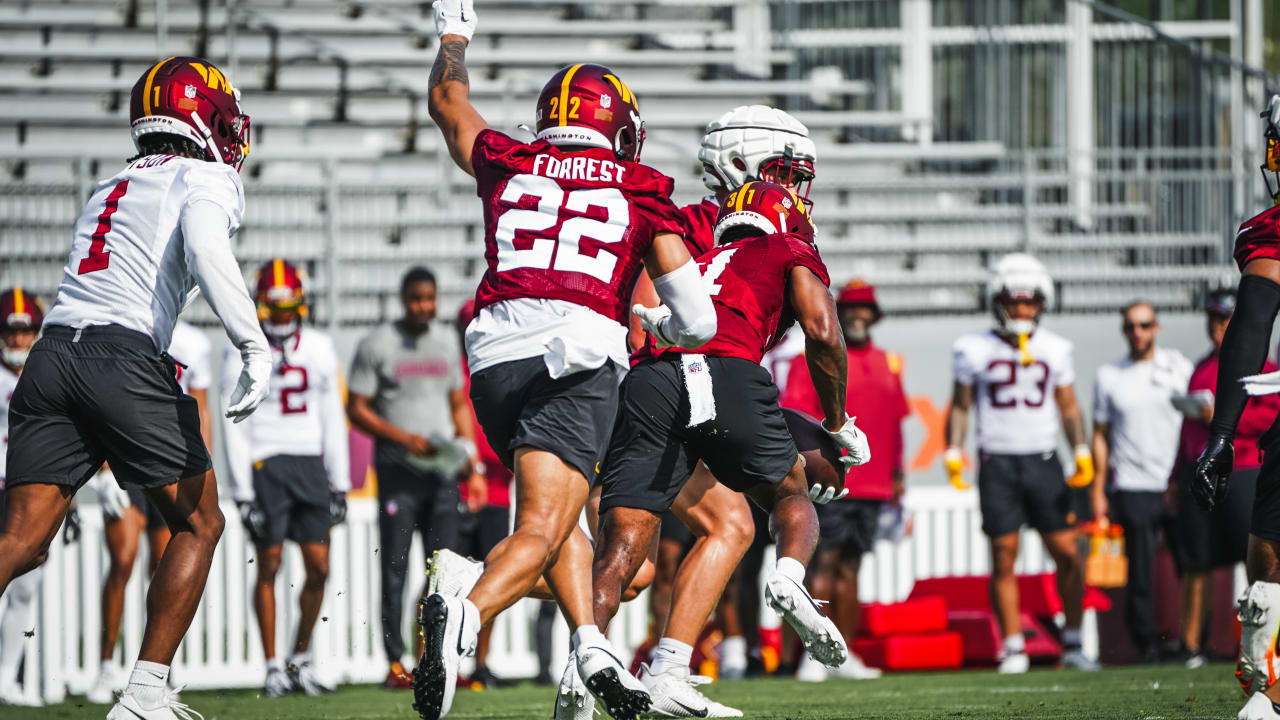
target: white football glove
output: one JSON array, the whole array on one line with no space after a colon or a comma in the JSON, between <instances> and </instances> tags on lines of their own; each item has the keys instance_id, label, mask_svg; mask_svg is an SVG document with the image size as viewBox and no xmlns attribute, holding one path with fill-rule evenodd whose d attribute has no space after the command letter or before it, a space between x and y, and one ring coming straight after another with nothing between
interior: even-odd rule
<instances>
[{"instance_id":1,"label":"white football glove","mask_svg":"<svg viewBox=\"0 0 1280 720\"><path fill-rule=\"evenodd\" d=\"M1247 395L1254 396L1273 394L1280 392L1280 371L1267 373L1248 376L1240 378L1239 382L1243 385Z\"/></svg>"},{"instance_id":2,"label":"white football glove","mask_svg":"<svg viewBox=\"0 0 1280 720\"><path fill-rule=\"evenodd\" d=\"M132 504L127 491L116 482L113 474L108 471L98 473L96 490L99 503L103 514L106 518L114 520L122 517L127 507Z\"/></svg>"},{"instance_id":3,"label":"white football glove","mask_svg":"<svg viewBox=\"0 0 1280 720\"><path fill-rule=\"evenodd\" d=\"M269 380L272 370L272 361L268 358L255 358L244 363L235 389L232 393L225 416L238 423L246 419L267 396Z\"/></svg>"},{"instance_id":4,"label":"white football glove","mask_svg":"<svg viewBox=\"0 0 1280 720\"><path fill-rule=\"evenodd\" d=\"M650 308L640 304L635 304L632 309L633 314L640 318L643 329L653 335L659 348L674 347L675 343L666 336L664 329L666 322L671 316L671 311L665 304Z\"/></svg>"},{"instance_id":5,"label":"white football glove","mask_svg":"<svg viewBox=\"0 0 1280 720\"><path fill-rule=\"evenodd\" d=\"M847 455L840 459L846 473L850 467L863 465L870 460L870 451L866 435L855 424L856 417L849 417L841 428L833 432L827 431L837 445L847 451Z\"/></svg>"},{"instance_id":6,"label":"white football glove","mask_svg":"<svg viewBox=\"0 0 1280 720\"><path fill-rule=\"evenodd\" d=\"M440 38L446 35L459 35L470 41L476 29L477 23L477 17L474 10L472 0L435 0L432 5L437 33Z\"/></svg>"},{"instance_id":7,"label":"white football glove","mask_svg":"<svg viewBox=\"0 0 1280 720\"><path fill-rule=\"evenodd\" d=\"M836 486L828 487L824 489L822 485L816 484L810 487L809 496L811 500L814 504L823 505L831 502L834 500L841 500L848 496L849 492L849 488L845 488L836 496ZM846 471L848 466L845 465Z\"/></svg>"}]
</instances>

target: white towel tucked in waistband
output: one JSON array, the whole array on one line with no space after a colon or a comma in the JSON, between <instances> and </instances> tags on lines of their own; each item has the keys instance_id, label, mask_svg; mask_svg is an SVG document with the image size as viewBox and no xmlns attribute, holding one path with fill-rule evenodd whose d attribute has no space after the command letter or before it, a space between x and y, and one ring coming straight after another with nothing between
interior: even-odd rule
<instances>
[{"instance_id":1,"label":"white towel tucked in waistband","mask_svg":"<svg viewBox=\"0 0 1280 720\"><path fill-rule=\"evenodd\" d=\"M706 357L700 354L682 354L682 368L685 386L690 400L690 417L687 427L692 427L716 418L716 410L713 392L713 383Z\"/></svg>"}]
</instances>

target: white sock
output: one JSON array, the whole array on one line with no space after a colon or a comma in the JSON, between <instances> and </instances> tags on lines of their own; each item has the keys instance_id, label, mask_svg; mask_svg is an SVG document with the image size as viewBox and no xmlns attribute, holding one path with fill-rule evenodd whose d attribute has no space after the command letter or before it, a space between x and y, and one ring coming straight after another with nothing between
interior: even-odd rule
<instances>
[{"instance_id":1,"label":"white sock","mask_svg":"<svg viewBox=\"0 0 1280 720\"><path fill-rule=\"evenodd\" d=\"M290 655L286 667L293 668L299 668L310 662L310 652L302 652L300 653L294 653Z\"/></svg>"},{"instance_id":2,"label":"white sock","mask_svg":"<svg viewBox=\"0 0 1280 720\"><path fill-rule=\"evenodd\" d=\"M0 599L0 686L14 686L17 682L18 671L26 649L26 632L35 628L35 595L39 585L24 576L11 583L4 598Z\"/></svg>"},{"instance_id":3,"label":"white sock","mask_svg":"<svg viewBox=\"0 0 1280 720\"><path fill-rule=\"evenodd\" d=\"M280 659L274 657L266 659L266 663L268 671L284 671L284 666Z\"/></svg>"},{"instance_id":4,"label":"white sock","mask_svg":"<svg viewBox=\"0 0 1280 720\"><path fill-rule=\"evenodd\" d=\"M719 647L720 659L720 666L740 667L747 665L747 645L745 637L739 636L731 636L723 639Z\"/></svg>"},{"instance_id":5,"label":"white sock","mask_svg":"<svg viewBox=\"0 0 1280 720\"><path fill-rule=\"evenodd\" d=\"M1019 633L1005 637L1004 642L1004 651L1006 656L1013 655L1025 652L1025 639L1023 634Z\"/></svg>"},{"instance_id":6,"label":"white sock","mask_svg":"<svg viewBox=\"0 0 1280 720\"><path fill-rule=\"evenodd\" d=\"M1082 633L1080 628L1064 628L1062 632L1062 643L1064 648L1070 650L1077 650L1081 648L1082 642Z\"/></svg>"},{"instance_id":7,"label":"white sock","mask_svg":"<svg viewBox=\"0 0 1280 720\"><path fill-rule=\"evenodd\" d=\"M154 709L160 706L164 701L167 681L170 670L169 666L140 660L135 663L126 691L135 697L143 709Z\"/></svg>"},{"instance_id":8,"label":"white sock","mask_svg":"<svg viewBox=\"0 0 1280 720\"><path fill-rule=\"evenodd\" d=\"M584 644L603 644L607 643L607 639L595 624L579 626L572 636L572 647L575 651Z\"/></svg>"},{"instance_id":9,"label":"white sock","mask_svg":"<svg viewBox=\"0 0 1280 720\"><path fill-rule=\"evenodd\" d=\"M478 639L478 635L481 629L480 614L476 605L469 599L463 597L462 602L464 616L463 617L463 628L466 630L468 646L470 649L469 655L474 652Z\"/></svg>"},{"instance_id":10,"label":"white sock","mask_svg":"<svg viewBox=\"0 0 1280 720\"><path fill-rule=\"evenodd\" d=\"M99 677L109 677L114 674L115 670L112 659L100 660L99 671Z\"/></svg>"},{"instance_id":11,"label":"white sock","mask_svg":"<svg viewBox=\"0 0 1280 720\"><path fill-rule=\"evenodd\" d=\"M805 567L797 560L793 558L783 556L777 559L776 571L803 587L806 573Z\"/></svg>"},{"instance_id":12,"label":"white sock","mask_svg":"<svg viewBox=\"0 0 1280 720\"><path fill-rule=\"evenodd\" d=\"M663 637L659 641L652 654L652 661L650 669L653 674L659 674L673 670L681 671L687 671L690 666L693 648L687 644L671 638Z\"/></svg>"}]
</instances>

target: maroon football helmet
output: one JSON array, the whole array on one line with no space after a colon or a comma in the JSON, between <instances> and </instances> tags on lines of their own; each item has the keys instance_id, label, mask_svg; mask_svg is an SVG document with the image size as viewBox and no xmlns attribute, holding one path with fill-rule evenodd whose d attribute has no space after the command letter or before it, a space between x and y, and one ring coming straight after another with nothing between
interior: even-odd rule
<instances>
[{"instance_id":1,"label":"maroon football helmet","mask_svg":"<svg viewBox=\"0 0 1280 720\"><path fill-rule=\"evenodd\" d=\"M263 264L257 271L255 281L256 291L255 293L259 319L265 321L280 312L292 312L305 319L308 313L308 307L306 301L306 274L291 263L281 258L276 258Z\"/></svg>"},{"instance_id":2,"label":"maroon football helmet","mask_svg":"<svg viewBox=\"0 0 1280 720\"><path fill-rule=\"evenodd\" d=\"M15 330L39 330L43 321L43 311L37 299L19 287L14 287L0 294L0 329Z\"/></svg>"},{"instance_id":3,"label":"maroon football helmet","mask_svg":"<svg viewBox=\"0 0 1280 720\"><path fill-rule=\"evenodd\" d=\"M714 230L715 243L729 242L742 237L745 229L755 229L748 235L789 233L800 235L806 242L814 243L814 228L810 218L807 204L792 191L776 183L757 181L752 181L743 185L731 194L721 206Z\"/></svg>"},{"instance_id":4,"label":"maroon football helmet","mask_svg":"<svg viewBox=\"0 0 1280 720\"><path fill-rule=\"evenodd\" d=\"M537 102L536 121L537 139L556 145L601 147L613 151L619 161L638 161L645 135L637 100L626 84L609 68L593 64L577 64L559 70L543 88Z\"/></svg>"},{"instance_id":5,"label":"maroon football helmet","mask_svg":"<svg viewBox=\"0 0 1280 720\"><path fill-rule=\"evenodd\" d=\"M171 134L190 140L208 152L213 160L239 169L249 152L250 134L249 116L241 110L239 92L219 69L207 61L192 57L171 57L148 68L132 89L130 113L133 139L137 148L140 137L153 133Z\"/></svg>"}]
</instances>

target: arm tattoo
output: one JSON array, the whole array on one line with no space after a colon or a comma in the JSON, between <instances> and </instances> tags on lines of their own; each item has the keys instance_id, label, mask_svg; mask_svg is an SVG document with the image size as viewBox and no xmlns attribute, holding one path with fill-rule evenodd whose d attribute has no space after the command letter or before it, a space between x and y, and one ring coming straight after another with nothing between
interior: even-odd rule
<instances>
[{"instance_id":1,"label":"arm tattoo","mask_svg":"<svg viewBox=\"0 0 1280 720\"><path fill-rule=\"evenodd\" d=\"M430 85L434 87L445 83L456 82L469 87L469 78L464 61L466 43L460 40L444 41L440 48L431 72Z\"/></svg>"},{"instance_id":2,"label":"arm tattoo","mask_svg":"<svg viewBox=\"0 0 1280 720\"><path fill-rule=\"evenodd\" d=\"M1085 425L1082 414L1077 411L1062 418L1064 430L1067 437L1068 441L1073 447L1086 444L1088 442L1085 429Z\"/></svg>"}]
</instances>

